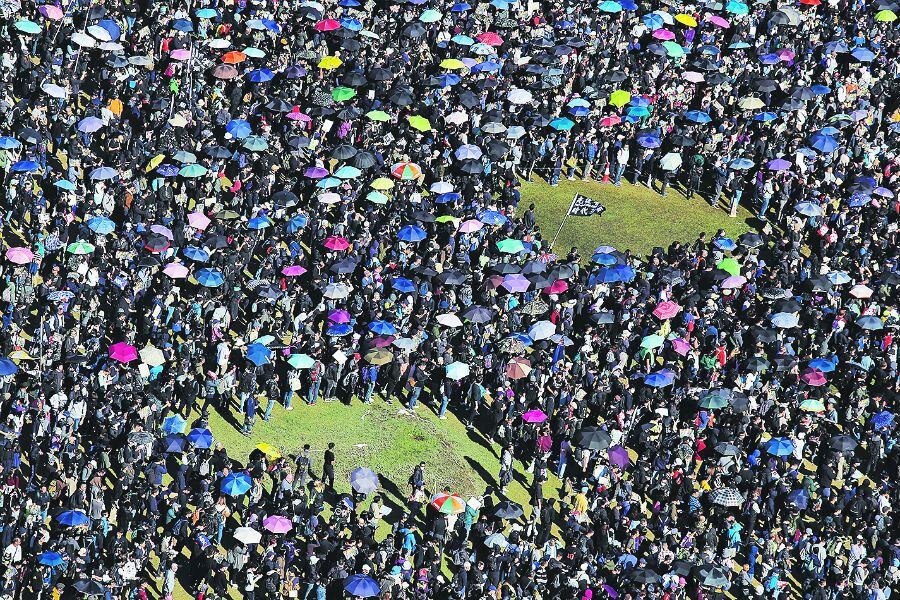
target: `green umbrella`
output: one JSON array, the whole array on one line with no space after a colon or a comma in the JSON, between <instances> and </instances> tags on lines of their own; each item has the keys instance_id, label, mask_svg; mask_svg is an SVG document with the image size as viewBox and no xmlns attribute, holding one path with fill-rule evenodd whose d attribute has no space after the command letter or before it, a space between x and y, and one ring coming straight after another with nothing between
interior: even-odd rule
<instances>
[{"instance_id":1,"label":"green umbrella","mask_svg":"<svg viewBox=\"0 0 900 600\"><path fill-rule=\"evenodd\" d=\"M376 204L381 205L387 204L389 200L389 197L378 191L373 190L367 194L366 199Z\"/></svg>"},{"instance_id":2,"label":"green umbrella","mask_svg":"<svg viewBox=\"0 0 900 600\"><path fill-rule=\"evenodd\" d=\"M658 348L662 346L664 342L664 338L660 335L653 334L647 336L642 339L641 343L641 347L648 349Z\"/></svg>"},{"instance_id":3,"label":"green umbrella","mask_svg":"<svg viewBox=\"0 0 900 600\"><path fill-rule=\"evenodd\" d=\"M727 272L732 276L736 276L740 274L740 266L735 259L731 258L726 258L719 262L716 266L717 268Z\"/></svg>"},{"instance_id":4,"label":"green umbrella","mask_svg":"<svg viewBox=\"0 0 900 600\"><path fill-rule=\"evenodd\" d=\"M42 28L36 23L32 21L24 19L17 21L13 26L18 30L24 33L31 34L37 34L41 32Z\"/></svg>"},{"instance_id":5,"label":"green umbrella","mask_svg":"<svg viewBox=\"0 0 900 600\"><path fill-rule=\"evenodd\" d=\"M293 368L298 369L304 369L311 368L315 362L315 360L309 356L305 354L292 354L287 361Z\"/></svg>"},{"instance_id":6,"label":"green umbrella","mask_svg":"<svg viewBox=\"0 0 900 600\"><path fill-rule=\"evenodd\" d=\"M390 120L390 115L384 111L378 110L373 110L366 113L366 117L371 120L381 122L385 122Z\"/></svg>"},{"instance_id":7,"label":"green umbrella","mask_svg":"<svg viewBox=\"0 0 900 600\"><path fill-rule=\"evenodd\" d=\"M91 253L95 250L95 247L91 244L87 242L79 240L68 245L66 251L71 254L76 255L83 255Z\"/></svg>"},{"instance_id":8,"label":"green umbrella","mask_svg":"<svg viewBox=\"0 0 900 600\"><path fill-rule=\"evenodd\" d=\"M719 389L707 390L702 394L698 403L700 407L711 409L716 409L723 408L728 405L730 394L729 390Z\"/></svg>"},{"instance_id":9,"label":"green umbrella","mask_svg":"<svg viewBox=\"0 0 900 600\"><path fill-rule=\"evenodd\" d=\"M356 91L348 87L340 86L332 89L332 98L337 102L348 100L356 96Z\"/></svg>"},{"instance_id":10,"label":"green umbrella","mask_svg":"<svg viewBox=\"0 0 900 600\"><path fill-rule=\"evenodd\" d=\"M430 131L432 127L429 120L419 115L412 115L408 119L410 126L418 130L423 132Z\"/></svg>"},{"instance_id":11,"label":"green umbrella","mask_svg":"<svg viewBox=\"0 0 900 600\"><path fill-rule=\"evenodd\" d=\"M420 15L419 20L425 23L433 23L439 21L443 16L441 12L433 9L427 9Z\"/></svg>"},{"instance_id":12,"label":"green umbrella","mask_svg":"<svg viewBox=\"0 0 900 600\"><path fill-rule=\"evenodd\" d=\"M497 243L498 249L502 252L510 254L516 254L522 252L525 248L523 243L519 240L511 238L507 238Z\"/></svg>"},{"instance_id":13,"label":"green umbrella","mask_svg":"<svg viewBox=\"0 0 900 600\"><path fill-rule=\"evenodd\" d=\"M683 47L679 44L673 41L666 41L661 44L665 49L669 57L674 58L679 58L685 56L685 51Z\"/></svg>"}]
</instances>

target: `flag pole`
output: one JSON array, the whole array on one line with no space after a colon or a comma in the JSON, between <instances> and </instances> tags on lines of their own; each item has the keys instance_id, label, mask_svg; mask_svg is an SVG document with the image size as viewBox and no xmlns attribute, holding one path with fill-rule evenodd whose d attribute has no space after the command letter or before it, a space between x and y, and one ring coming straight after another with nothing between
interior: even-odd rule
<instances>
[{"instance_id":1,"label":"flag pole","mask_svg":"<svg viewBox=\"0 0 900 600\"><path fill-rule=\"evenodd\" d=\"M561 231L565 225L569 216L570 216L573 206L577 197L577 194L575 194L565 216L559 226L559 227L550 244L550 248L552 249Z\"/></svg>"}]
</instances>

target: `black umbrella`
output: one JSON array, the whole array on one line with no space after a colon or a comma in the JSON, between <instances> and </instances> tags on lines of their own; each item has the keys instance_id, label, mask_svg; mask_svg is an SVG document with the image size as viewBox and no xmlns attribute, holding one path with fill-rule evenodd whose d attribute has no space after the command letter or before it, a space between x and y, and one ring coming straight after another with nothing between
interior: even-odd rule
<instances>
[{"instance_id":1,"label":"black umbrella","mask_svg":"<svg viewBox=\"0 0 900 600\"><path fill-rule=\"evenodd\" d=\"M779 87L777 81L770 79L757 79L752 81L750 85L751 88L761 92L770 92L775 91Z\"/></svg>"},{"instance_id":2,"label":"black umbrella","mask_svg":"<svg viewBox=\"0 0 900 600\"><path fill-rule=\"evenodd\" d=\"M349 161L352 166L362 170L368 169L376 165L377 161L374 155L367 151L360 152Z\"/></svg>"},{"instance_id":3,"label":"black umbrella","mask_svg":"<svg viewBox=\"0 0 900 600\"><path fill-rule=\"evenodd\" d=\"M296 205L299 203L299 199L291 190L283 190L274 194L271 199L275 205L283 207L291 207Z\"/></svg>"},{"instance_id":4,"label":"black umbrella","mask_svg":"<svg viewBox=\"0 0 900 600\"><path fill-rule=\"evenodd\" d=\"M727 442L719 442L715 447L716 452L723 456L738 456L741 454L741 450L735 445L731 443Z\"/></svg>"},{"instance_id":5,"label":"black umbrella","mask_svg":"<svg viewBox=\"0 0 900 600\"><path fill-rule=\"evenodd\" d=\"M729 581L724 572L720 567L713 565L702 565L694 569L694 575L700 585L707 587L719 588L727 585Z\"/></svg>"},{"instance_id":6,"label":"black umbrella","mask_svg":"<svg viewBox=\"0 0 900 600\"><path fill-rule=\"evenodd\" d=\"M729 402L732 409L737 412L746 412L749 408L749 398L742 392L734 391L729 401Z\"/></svg>"},{"instance_id":7,"label":"black umbrella","mask_svg":"<svg viewBox=\"0 0 900 600\"><path fill-rule=\"evenodd\" d=\"M758 357L753 357L748 360L745 365L745 370L749 372L763 372L769 368L769 362L763 358L756 356Z\"/></svg>"},{"instance_id":8,"label":"black umbrella","mask_svg":"<svg viewBox=\"0 0 900 600\"><path fill-rule=\"evenodd\" d=\"M490 271L501 275L505 275L518 273L522 270L520 266L516 264L512 263L505 262L501 262L491 266L487 268Z\"/></svg>"},{"instance_id":9,"label":"black umbrella","mask_svg":"<svg viewBox=\"0 0 900 600\"><path fill-rule=\"evenodd\" d=\"M585 427L574 434L573 441L576 446L590 450L604 450L611 445L611 436L607 431L596 427Z\"/></svg>"},{"instance_id":10,"label":"black umbrella","mask_svg":"<svg viewBox=\"0 0 900 600\"><path fill-rule=\"evenodd\" d=\"M601 77L601 81L612 83L620 83L628 79L628 75L620 70L612 70L604 73Z\"/></svg>"},{"instance_id":11,"label":"black umbrella","mask_svg":"<svg viewBox=\"0 0 900 600\"><path fill-rule=\"evenodd\" d=\"M460 162L458 167L461 172L472 175L483 173L484 169L484 166L480 159L467 159Z\"/></svg>"},{"instance_id":12,"label":"black umbrella","mask_svg":"<svg viewBox=\"0 0 900 600\"><path fill-rule=\"evenodd\" d=\"M380 82L387 81L392 79L393 75L391 71L385 68L380 67L376 67L367 72L367 78L374 82Z\"/></svg>"},{"instance_id":13,"label":"black umbrella","mask_svg":"<svg viewBox=\"0 0 900 600\"><path fill-rule=\"evenodd\" d=\"M676 146L687 147L691 147L696 145L696 141L692 138L688 136L681 134L674 134L666 139Z\"/></svg>"},{"instance_id":14,"label":"black umbrella","mask_svg":"<svg viewBox=\"0 0 900 600\"><path fill-rule=\"evenodd\" d=\"M522 507L516 503L508 500L504 500L497 505L494 514L502 519L511 520L517 519L524 514Z\"/></svg>"},{"instance_id":15,"label":"black umbrella","mask_svg":"<svg viewBox=\"0 0 900 600\"><path fill-rule=\"evenodd\" d=\"M591 320L600 325L605 324L611 324L616 322L615 314L610 311L604 311L591 315Z\"/></svg>"},{"instance_id":16,"label":"black umbrella","mask_svg":"<svg viewBox=\"0 0 900 600\"><path fill-rule=\"evenodd\" d=\"M774 357L772 361L777 371L781 372L790 370L799 364L799 360L796 356L786 355L779 355Z\"/></svg>"},{"instance_id":17,"label":"black umbrella","mask_svg":"<svg viewBox=\"0 0 900 600\"><path fill-rule=\"evenodd\" d=\"M418 22L412 22L402 29L402 34L405 36L414 39L420 37L424 35L426 31L425 26Z\"/></svg>"},{"instance_id":18,"label":"black umbrella","mask_svg":"<svg viewBox=\"0 0 900 600\"><path fill-rule=\"evenodd\" d=\"M858 445L858 441L851 436L845 434L833 435L829 440L829 445L831 448L844 453L849 453L854 451Z\"/></svg>"},{"instance_id":19,"label":"black umbrella","mask_svg":"<svg viewBox=\"0 0 900 600\"><path fill-rule=\"evenodd\" d=\"M144 247L151 252L161 252L170 247L170 242L168 238L161 234L153 232L146 234Z\"/></svg>"},{"instance_id":20,"label":"black umbrella","mask_svg":"<svg viewBox=\"0 0 900 600\"><path fill-rule=\"evenodd\" d=\"M544 274L535 274L527 277L528 280L532 282L534 288L538 289L548 287L552 285L557 280Z\"/></svg>"},{"instance_id":21,"label":"black umbrella","mask_svg":"<svg viewBox=\"0 0 900 600\"><path fill-rule=\"evenodd\" d=\"M717 72L713 72L705 76L705 81L708 85L715 86L720 85L729 81L731 81L729 77L721 73Z\"/></svg>"},{"instance_id":22,"label":"black umbrella","mask_svg":"<svg viewBox=\"0 0 900 600\"><path fill-rule=\"evenodd\" d=\"M777 333L772 329L756 326L751 328L749 332L751 337L757 341L766 344L773 342L777 339Z\"/></svg>"},{"instance_id":23,"label":"black umbrella","mask_svg":"<svg viewBox=\"0 0 900 600\"><path fill-rule=\"evenodd\" d=\"M353 273L356 269L359 263L358 259L347 257L333 264L329 269L332 272L338 274L346 274Z\"/></svg>"},{"instance_id":24,"label":"black umbrella","mask_svg":"<svg viewBox=\"0 0 900 600\"><path fill-rule=\"evenodd\" d=\"M272 100L266 104L266 108L275 112L289 112L293 109L292 105L279 98L277 98Z\"/></svg>"},{"instance_id":25,"label":"black umbrella","mask_svg":"<svg viewBox=\"0 0 900 600\"><path fill-rule=\"evenodd\" d=\"M546 263L542 261L530 261L523 266L520 272L524 275L529 275L543 273L546 269Z\"/></svg>"},{"instance_id":26,"label":"black umbrella","mask_svg":"<svg viewBox=\"0 0 900 600\"><path fill-rule=\"evenodd\" d=\"M552 279L557 280L565 280L569 279L574 276L575 272L573 268L567 265L559 265L552 269L549 275Z\"/></svg>"},{"instance_id":27,"label":"black umbrella","mask_svg":"<svg viewBox=\"0 0 900 600\"><path fill-rule=\"evenodd\" d=\"M358 40L354 39L345 39L341 41L340 46L345 49L352 52L357 52L362 48L362 44Z\"/></svg>"},{"instance_id":28,"label":"black umbrella","mask_svg":"<svg viewBox=\"0 0 900 600\"><path fill-rule=\"evenodd\" d=\"M215 235L211 235L204 240L203 244L206 248L215 249L219 249L227 247L229 243L227 237L223 235L217 234Z\"/></svg>"},{"instance_id":29,"label":"black umbrella","mask_svg":"<svg viewBox=\"0 0 900 600\"><path fill-rule=\"evenodd\" d=\"M466 281L466 275L460 271L456 270L445 270L437 275L437 279L442 283L449 286L460 285Z\"/></svg>"},{"instance_id":30,"label":"black umbrella","mask_svg":"<svg viewBox=\"0 0 900 600\"><path fill-rule=\"evenodd\" d=\"M758 234L750 232L739 235L738 240L740 244L748 248L754 248L762 246L764 242L762 237Z\"/></svg>"},{"instance_id":31,"label":"black umbrella","mask_svg":"<svg viewBox=\"0 0 900 600\"><path fill-rule=\"evenodd\" d=\"M204 148L204 152L211 158L216 159L223 159L232 157L232 152L228 150L228 149L218 145L212 145Z\"/></svg>"},{"instance_id":32,"label":"black umbrella","mask_svg":"<svg viewBox=\"0 0 900 600\"><path fill-rule=\"evenodd\" d=\"M80 593L90 596L106 595L106 590L99 582L92 580L79 580L72 586Z\"/></svg>"},{"instance_id":33,"label":"black umbrella","mask_svg":"<svg viewBox=\"0 0 900 600\"><path fill-rule=\"evenodd\" d=\"M459 102L465 107L471 109L475 107L480 105L480 100L477 95L470 91L466 90L459 94Z\"/></svg>"},{"instance_id":34,"label":"black umbrella","mask_svg":"<svg viewBox=\"0 0 900 600\"><path fill-rule=\"evenodd\" d=\"M807 283L807 287L814 292L829 292L833 286L832 282L826 276L819 276L810 279Z\"/></svg>"},{"instance_id":35,"label":"black umbrella","mask_svg":"<svg viewBox=\"0 0 900 600\"><path fill-rule=\"evenodd\" d=\"M392 93L389 98L390 102L400 107L404 107L412 104L413 100L413 95L407 91L402 90Z\"/></svg>"},{"instance_id":36,"label":"black umbrella","mask_svg":"<svg viewBox=\"0 0 900 600\"><path fill-rule=\"evenodd\" d=\"M661 580L661 576L651 569L636 569L626 574L631 581L645 585L659 583Z\"/></svg>"},{"instance_id":37,"label":"black umbrella","mask_svg":"<svg viewBox=\"0 0 900 600\"><path fill-rule=\"evenodd\" d=\"M42 139L42 135L36 130L30 127L22 127L18 132L18 136L21 140L27 144L34 145L39 143Z\"/></svg>"},{"instance_id":38,"label":"black umbrella","mask_svg":"<svg viewBox=\"0 0 900 600\"><path fill-rule=\"evenodd\" d=\"M355 156L359 152L356 148L350 145L346 144L340 144L331 152L331 157L337 160L347 160Z\"/></svg>"},{"instance_id":39,"label":"black umbrella","mask_svg":"<svg viewBox=\"0 0 900 600\"><path fill-rule=\"evenodd\" d=\"M791 92L791 97L801 100L806 101L814 99L817 96L810 86L800 86L794 88Z\"/></svg>"},{"instance_id":40,"label":"black umbrella","mask_svg":"<svg viewBox=\"0 0 900 600\"><path fill-rule=\"evenodd\" d=\"M357 87L365 85L367 82L367 78L363 74L356 72L351 72L344 76L341 81L342 85L349 87Z\"/></svg>"},{"instance_id":41,"label":"black umbrella","mask_svg":"<svg viewBox=\"0 0 900 600\"><path fill-rule=\"evenodd\" d=\"M794 313L799 313L802 308L802 305L793 299L783 299L785 298L774 301L772 305L773 311L777 312Z\"/></svg>"}]
</instances>

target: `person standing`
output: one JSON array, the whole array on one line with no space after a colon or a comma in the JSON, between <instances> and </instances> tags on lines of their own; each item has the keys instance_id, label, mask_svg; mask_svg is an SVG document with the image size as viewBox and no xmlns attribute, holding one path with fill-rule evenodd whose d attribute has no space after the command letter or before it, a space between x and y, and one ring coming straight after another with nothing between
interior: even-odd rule
<instances>
[{"instance_id":1,"label":"person standing","mask_svg":"<svg viewBox=\"0 0 900 600\"><path fill-rule=\"evenodd\" d=\"M327 448L324 453L323 474L323 482L325 482L329 490L333 491L334 479L335 479L334 466L336 460L336 456L334 451L335 447L335 442L329 442Z\"/></svg>"}]
</instances>

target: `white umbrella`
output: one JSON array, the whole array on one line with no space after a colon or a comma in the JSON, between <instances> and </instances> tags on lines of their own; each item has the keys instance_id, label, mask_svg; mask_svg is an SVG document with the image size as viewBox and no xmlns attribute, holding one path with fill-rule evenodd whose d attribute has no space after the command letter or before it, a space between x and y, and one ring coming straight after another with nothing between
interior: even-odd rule
<instances>
[{"instance_id":1,"label":"white umbrella","mask_svg":"<svg viewBox=\"0 0 900 600\"><path fill-rule=\"evenodd\" d=\"M541 320L529 327L528 334L533 340L537 341L550 338L556 333L556 326L550 320Z\"/></svg>"},{"instance_id":2,"label":"white umbrella","mask_svg":"<svg viewBox=\"0 0 900 600\"><path fill-rule=\"evenodd\" d=\"M42 84L41 88L44 92L50 96L58 99L62 99L68 97L68 90L65 88L53 83L47 83Z\"/></svg>"},{"instance_id":3,"label":"white umbrella","mask_svg":"<svg viewBox=\"0 0 900 600\"><path fill-rule=\"evenodd\" d=\"M262 537L261 533L249 527L239 527L234 532L233 536L235 540L247 545L260 543Z\"/></svg>"},{"instance_id":4,"label":"white umbrella","mask_svg":"<svg viewBox=\"0 0 900 600\"><path fill-rule=\"evenodd\" d=\"M231 42L229 40L222 38L215 38L208 43L209 46L214 49L223 49L231 47Z\"/></svg>"},{"instance_id":5,"label":"white umbrella","mask_svg":"<svg viewBox=\"0 0 900 600\"><path fill-rule=\"evenodd\" d=\"M455 328L461 327L463 324L457 315L450 313L446 313L437 316L436 320L443 325L448 327Z\"/></svg>"},{"instance_id":6,"label":"white umbrella","mask_svg":"<svg viewBox=\"0 0 900 600\"><path fill-rule=\"evenodd\" d=\"M517 88L510 91L507 95L507 100L512 104L518 104L518 105L530 103L533 99L532 93L523 89Z\"/></svg>"},{"instance_id":7,"label":"white umbrella","mask_svg":"<svg viewBox=\"0 0 900 600\"><path fill-rule=\"evenodd\" d=\"M98 40L102 42L109 42L113 40L109 32L104 28L98 25L92 25L87 28L87 32L92 36Z\"/></svg>"},{"instance_id":8,"label":"white umbrella","mask_svg":"<svg viewBox=\"0 0 900 600\"><path fill-rule=\"evenodd\" d=\"M464 123L468 120L468 116L465 112L461 111L455 111L447 116L444 120L448 123L458 125Z\"/></svg>"},{"instance_id":9,"label":"white umbrella","mask_svg":"<svg viewBox=\"0 0 900 600\"><path fill-rule=\"evenodd\" d=\"M440 194L452 192L454 190L454 186L450 183L443 181L438 181L430 185L429 190L436 194Z\"/></svg>"},{"instance_id":10,"label":"white umbrella","mask_svg":"<svg viewBox=\"0 0 900 600\"><path fill-rule=\"evenodd\" d=\"M97 40L89 35L79 32L74 32L71 37L71 41L78 46L83 47L91 48L97 46Z\"/></svg>"},{"instance_id":11,"label":"white umbrella","mask_svg":"<svg viewBox=\"0 0 900 600\"><path fill-rule=\"evenodd\" d=\"M323 295L328 298L333 299L341 299L347 297L352 289L345 283L331 283L326 286Z\"/></svg>"},{"instance_id":12,"label":"white umbrella","mask_svg":"<svg viewBox=\"0 0 900 600\"><path fill-rule=\"evenodd\" d=\"M673 171L680 167L682 163L682 159L680 154L675 152L668 152L660 161L660 168L667 171Z\"/></svg>"},{"instance_id":13,"label":"white umbrella","mask_svg":"<svg viewBox=\"0 0 900 600\"><path fill-rule=\"evenodd\" d=\"M160 349L150 344L139 351L140 358L143 363L151 367L159 366L165 363L166 361L165 357Z\"/></svg>"},{"instance_id":14,"label":"white umbrella","mask_svg":"<svg viewBox=\"0 0 900 600\"><path fill-rule=\"evenodd\" d=\"M100 44L99 49L106 51L116 52L124 50L124 46L117 42L112 41L108 41Z\"/></svg>"}]
</instances>

